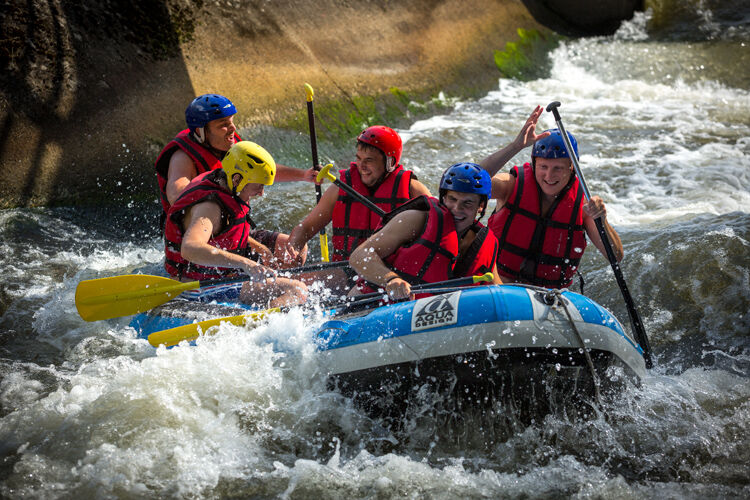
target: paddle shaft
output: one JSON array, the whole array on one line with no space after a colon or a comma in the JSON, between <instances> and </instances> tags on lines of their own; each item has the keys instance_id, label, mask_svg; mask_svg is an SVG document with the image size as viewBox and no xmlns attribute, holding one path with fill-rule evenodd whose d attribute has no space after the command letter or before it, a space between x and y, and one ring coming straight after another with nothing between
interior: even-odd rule
<instances>
[{"instance_id":1,"label":"paddle shaft","mask_svg":"<svg viewBox=\"0 0 750 500\"><path fill-rule=\"evenodd\" d=\"M651 349L647 334L628 288L606 232L602 218L598 217L594 220L615 277L624 299L628 312L632 327L637 339L643 350L646 367L650 369L653 365ZM591 196L573 148L562 122L558 109L560 102L554 101L547 106L546 110L553 113L555 121L572 162L582 189L587 200L590 200Z\"/></svg>"},{"instance_id":2,"label":"paddle shaft","mask_svg":"<svg viewBox=\"0 0 750 500\"><path fill-rule=\"evenodd\" d=\"M315 127L315 120L313 98L313 89L309 84L305 84L307 99L307 110L311 149L313 168L318 170L319 160L317 145L317 141ZM328 262L329 260L328 241L325 226L319 230L321 249L321 257L323 261ZM316 198L316 202L319 203L322 195L322 190L320 184L315 183Z\"/></svg>"},{"instance_id":3,"label":"paddle shaft","mask_svg":"<svg viewBox=\"0 0 750 500\"><path fill-rule=\"evenodd\" d=\"M458 287L473 284L477 282L486 280L487 275L483 275L481 280L474 276L470 276L457 278L433 283L418 284L411 287L411 290L417 292L437 288ZM380 300L386 295L384 292L373 292L352 297L347 299L342 303L341 301L335 302L331 302L323 305L334 305L341 302L344 306L366 303L371 299ZM492 273L486 273L490 276L488 281L492 280Z\"/></svg>"},{"instance_id":4,"label":"paddle shaft","mask_svg":"<svg viewBox=\"0 0 750 500\"><path fill-rule=\"evenodd\" d=\"M376 296L370 296L370 293L366 299L365 295L357 297L352 301L344 304L344 311L349 308L356 306L363 306L369 304L375 304L381 301L388 300L385 293L377 293ZM460 291L462 287L470 283L465 283L462 285L457 285L446 288L442 286L433 288L430 287L420 288L411 287L413 291L427 291L435 293L446 293ZM392 303L400 302L402 301L392 301ZM371 309L369 308L361 308L364 309Z\"/></svg>"},{"instance_id":5,"label":"paddle shaft","mask_svg":"<svg viewBox=\"0 0 750 500\"><path fill-rule=\"evenodd\" d=\"M325 262L293 268L277 270L278 274L296 274L333 268L344 267L348 265L348 261L336 261L334 262ZM199 287L211 286L215 285L248 281L252 280L252 278L248 276L237 276L239 277L223 278L198 281Z\"/></svg>"},{"instance_id":6,"label":"paddle shaft","mask_svg":"<svg viewBox=\"0 0 750 500\"><path fill-rule=\"evenodd\" d=\"M357 192L354 188L343 182L337 179L333 183L346 191L365 205L380 217L382 218L386 213L386 212L376 205L366 197Z\"/></svg>"}]
</instances>

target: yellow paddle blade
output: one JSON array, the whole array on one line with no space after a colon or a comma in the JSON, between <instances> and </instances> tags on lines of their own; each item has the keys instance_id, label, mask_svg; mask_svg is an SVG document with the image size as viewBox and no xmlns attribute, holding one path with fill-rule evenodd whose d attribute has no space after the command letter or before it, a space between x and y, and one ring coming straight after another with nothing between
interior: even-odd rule
<instances>
[{"instance_id":1,"label":"yellow paddle blade","mask_svg":"<svg viewBox=\"0 0 750 500\"><path fill-rule=\"evenodd\" d=\"M148 341L152 346L157 347L162 344L169 346L175 345L184 340L191 341L197 339L202 331L205 335L214 333L210 328L225 322L241 326L264 319L268 314L280 312L281 308L273 308L262 311L229 317L216 318L152 333L148 337Z\"/></svg>"},{"instance_id":2,"label":"yellow paddle blade","mask_svg":"<svg viewBox=\"0 0 750 500\"><path fill-rule=\"evenodd\" d=\"M149 310L178 296L184 291L199 288L201 283L197 281L183 283L169 278L149 275L125 275L112 277L81 281L77 286L75 298L75 303L80 316L86 321L95 321L130 315Z\"/></svg>"}]
</instances>

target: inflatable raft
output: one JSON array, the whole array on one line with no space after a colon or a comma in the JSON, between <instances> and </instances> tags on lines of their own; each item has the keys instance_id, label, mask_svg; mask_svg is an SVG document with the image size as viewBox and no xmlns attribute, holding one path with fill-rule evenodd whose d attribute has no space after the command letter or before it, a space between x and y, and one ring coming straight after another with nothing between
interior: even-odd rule
<instances>
[{"instance_id":1,"label":"inflatable raft","mask_svg":"<svg viewBox=\"0 0 750 500\"><path fill-rule=\"evenodd\" d=\"M478 403L483 406L498 400L507 408L514 408L522 418L551 412L556 404L568 399L593 401L601 395L619 391L625 383L638 383L646 373L643 351L612 314L592 300L579 294L518 285L475 287L413 301L383 306L371 311L326 321L316 334L322 358L329 373L331 385L358 404L378 413L397 416L410 401L423 397L427 385L433 394L441 394L451 401Z\"/></svg>"},{"instance_id":2,"label":"inflatable raft","mask_svg":"<svg viewBox=\"0 0 750 500\"><path fill-rule=\"evenodd\" d=\"M331 386L367 409L384 414L399 414L405 404L428 386L453 400L469 400L482 403L499 400L525 414L547 413L560 397L597 398L600 394L614 391L629 381L637 384L646 373L643 350L611 313L587 297L575 293L521 285L470 287L417 300L390 304L359 312L328 311L332 316L313 335ZM131 324L145 337L152 332L218 316L233 316L247 310L245 306L234 304L198 304L176 299L148 313L137 315Z\"/></svg>"}]
</instances>

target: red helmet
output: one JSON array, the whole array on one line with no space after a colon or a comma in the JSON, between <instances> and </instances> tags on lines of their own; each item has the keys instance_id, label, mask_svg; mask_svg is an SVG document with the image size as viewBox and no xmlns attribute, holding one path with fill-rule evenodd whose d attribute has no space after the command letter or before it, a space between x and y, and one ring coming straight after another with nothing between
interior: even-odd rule
<instances>
[{"instance_id":1,"label":"red helmet","mask_svg":"<svg viewBox=\"0 0 750 500\"><path fill-rule=\"evenodd\" d=\"M400 160L402 152L402 140L396 131L386 126L372 126L362 131L357 140L370 145L382 151L386 157L394 158L389 168L387 161L386 165L388 172L392 171L398 164Z\"/></svg>"}]
</instances>

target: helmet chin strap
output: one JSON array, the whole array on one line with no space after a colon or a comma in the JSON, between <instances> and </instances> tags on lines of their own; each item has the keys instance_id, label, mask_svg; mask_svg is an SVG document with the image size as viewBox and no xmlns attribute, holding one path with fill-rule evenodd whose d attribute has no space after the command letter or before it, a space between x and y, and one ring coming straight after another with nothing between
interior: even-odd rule
<instances>
[{"instance_id":1,"label":"helmet chin strap","mask_svg":"<svg viewBox=\"0 0 750 500\"><path fill-rule=\"evenodd\" d=\"M479 213L474 222L475 224L479 222L484 216L486 212L487 206L489 201L488 197L484 197L484 200L480 202L483 205Z\"/></svg>"},{"instance_id":2,"label":"helmet chin strap","mask_svg":"<svg viewBox=\"0 0 750 500\"><path fill-rule=\"evenodd\" d=\"M219 159L223 159L227 152L228 151L218 149L213 146L208 138L205 134L205 129L202 127L195 129L195 133L193 135L196 139L197 142L201 144L207 149L215 156Z\"/></svg>"},{"instance_id":3,"label":"helmet chin strap","mask_svg":"<svg viewBox=\"0 0 750 500\"><path fill-rule=\"evenodd\" d=\"M247 206L249 209L250 205L249 201L245 201L240 197L240 193L238 193L237 188L238 187L234 182L234 177L232 180L231 193L236 200L243 205ZM241 184L242 180L240 180Z\"/></svg>"},{"instance_id":4,"label":"helmet chin strap","mask_svg":"<svg viewBox=\"0 0 750 500\"><path fill-rule=\"evenodd\" d=\"M391 173L395 168L395 160L393 157L387 156L386 159L385 169L387 173Z\"/></svg>"},{"instance_id":5,"label":"helmet chin strap","mask_svg":"<svg viewBox=\"0 0 750 500\"><path fill-rule=\"evenodd\" d=\"M205 140L204 128L203 127L199 127L194 130L193 134L192 134L194 138L199 144L203 144Z\"/></svg>"},{"instance_id":6,"label":"helmet chin strap","mask_svg":"<svg viewBox=\"0 0 750 500\"><path fill-rule=\"evenodd\" d=\"M377 181L371 189L376 189L376 187L383 183L386 178L394 169L395 168L389 168L389 166L392 162L392 158L386 157L383 174Z\"/></svg>"}]
</instances>

